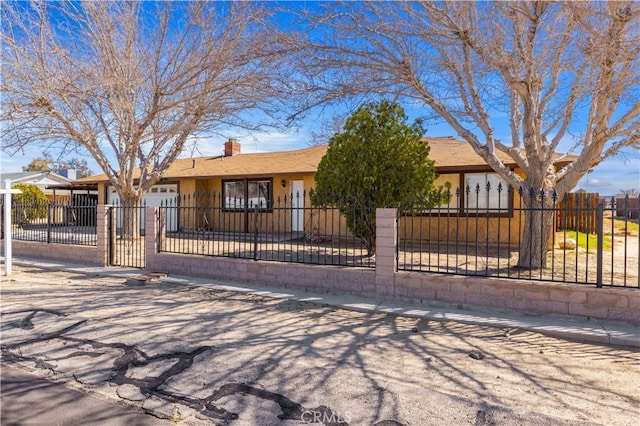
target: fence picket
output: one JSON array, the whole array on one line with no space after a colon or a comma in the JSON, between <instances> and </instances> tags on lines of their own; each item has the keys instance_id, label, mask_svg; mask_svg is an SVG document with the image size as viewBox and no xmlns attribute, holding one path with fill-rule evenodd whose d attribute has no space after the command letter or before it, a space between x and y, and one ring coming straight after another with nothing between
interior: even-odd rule
<instances>
[{"instance_id":1,"label":"fence picket","mask_svg":"<svg viewBox=\"0 0 640 426\"><path fill-rule=\"evenodd\" d=\"M272 201L253 205L230 199L226 206L223 197L199 197L193 203L191 195L183 195L184 202L180 205L164 205L160 207L164 212L160 217L173 215L178 218L179 225L175 231L166 230L160 244L162 252L245 258L259 260L362 267L375 267L375 256L368 256L366 248L359 239L348 230L346 220L340 211L349 207L356 218L374 214L370 205L348 206L339 198L328 198L328 205L316 205L311 202L312 193L303 192L287 194ZM208 227L196 229L194 217L202 206L201 199L207 200L207 211L211 212ZM298 223L299 212L303 218L303 223Z\"/></svg>"},{"instance_id":2,"label":"fence picket","mask_svg":"<svg viewBox=\"0 0 640 426\"><path fill-rule=\"evenodd\" d=\"M514 191L510 188L509 206L501 205L502 196L493 197L497 205L482 204L491 197L486 193L500 189L476 185L474 188L455 189L455 200L449 200L446 205L419 211L414 207L400 209L398 239L398 265L401 270L502 277L546 281L555 281L640 288L640 268L636 246L640 247L640 234L637 221L630 218L640 210L640 203L630 210L627 197L606 207L596 194L567 194L559 200L554 191L518 190ZM522 239L526 229L531 233L534 227L542 227L546 217L552 220L553 228L547 244ZM523 247L530 252L535 248L541 258L546 258L546 268L517 268ZM538 203L530 202L541 222L525 222L525 214L534 211L524 205L525 196ZM551 207L545 206L545 200L552 200Z\"/></svg>"},{"instance_id":3,"label":"fence picket","mask_svg":"<svg viewBox=\"0 0 640 426\"><path fill-rule=\"evenodd\" d=\"M554 192L492 187L463 188L418 200L409 200L399 209L396 254L398 268L402 270L593 284L597 286L620 286L640 289L639 233L640 198L623 197L604 204L595 194L568 194L558 201ZM236 199L225 200L220 193L182 194L159 207L158 221L166 221L169 217L176 226L168 227L161 223L158 229L162 230L158 248L162 252L243 258L259 260L375 268L375 255L367 255L368 247L347 228L347 220L362 220L375 214L373 206L341 197L328 197L324 194L288 194L253 206ZM87 198L45 203L14 203L11 213L15 223L12 232L13 239L49 243L97 246L96 201ZM541 225L525 222L524 197L553 197L552 209L539 204L536 210L541 217L552 215L553 230L549 238L549 245L536 245L536 252L547 257L547 267L535 270L517 268L521 245L533 245L533 241L522 241L525 229ZM144 238L126 238L121 234L123 217L130 215L133 222L144 223L144 206L130 208L119 205L109 211L114 237L109 249L114 264L144 268ZM497 197L487 196L490 191L498 191ZM508 198L499 194L508 190ZM471 208L465 207L465 200L470 202ZM303 223L298 225L300 212Z\"/></svg>"}]
</instances>

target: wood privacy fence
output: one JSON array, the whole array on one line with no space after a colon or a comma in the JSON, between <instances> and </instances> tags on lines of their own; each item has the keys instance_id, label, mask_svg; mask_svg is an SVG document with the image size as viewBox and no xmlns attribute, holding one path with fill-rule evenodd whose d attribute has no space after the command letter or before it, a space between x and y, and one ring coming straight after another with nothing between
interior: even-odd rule
<instances>
[{"instance_id":1,"label":"wood privacy fence","mask_svg":"<svg viewBox=\"0 0 640 426\"><path fill-rule=\"evenodd\" d=\"M600 198L598 193L568 193L557 203L556 222L556 231L569 230L592 234L597 234L597 208Z\"/></svg>"},{"instance_id":2,"label":"wood privacy fence","mask_svg":"<svg viewBox=\"0 0 640 426\"><path fill-rule=\"evenodd\" d=\"M640 218L640 198L634 198L627 197L623 198L616 198L616 217L623 217L636 220Z\"/></svg>"}]
</instances>

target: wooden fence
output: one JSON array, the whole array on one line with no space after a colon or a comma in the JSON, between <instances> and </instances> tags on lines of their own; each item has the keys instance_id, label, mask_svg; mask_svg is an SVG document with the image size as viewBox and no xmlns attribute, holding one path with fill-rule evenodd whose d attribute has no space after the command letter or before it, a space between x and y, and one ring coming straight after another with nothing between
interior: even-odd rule
<instances>
[{"instance_id":1,"label":"wooden fence","mask_svg":"<svg viewBox=\"0 0 640 426\"><path fill-rule=\"evenodd\" d=\"M596 208L600 200L599 193L568 193L566 197L559 201L557 205L556 224L556 231L568 230L572 230L585 233L594 234L597 232L597 212Z\"/></svg>"},{"instance_id":2,"label":"wooden fence","mask_svg":"<svg viewBox=\"0 0 640 426\"><path fill-rule=\"evenodd\" d=\"M640 198L616 198L616 217L623 217L636 220L640 218Z\"/></svg>"}]
</instances>

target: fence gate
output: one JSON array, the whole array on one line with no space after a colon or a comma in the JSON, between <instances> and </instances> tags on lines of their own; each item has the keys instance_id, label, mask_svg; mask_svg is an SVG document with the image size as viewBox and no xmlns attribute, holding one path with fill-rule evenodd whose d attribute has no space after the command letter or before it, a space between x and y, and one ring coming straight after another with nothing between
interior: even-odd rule
<instances>
[{"instance_id":1,"label":"fence gate","mask_svg":"<svg viewBox=\"0 0 640 426\"><path fill-rule=\"evenodd\" d=\"M109 266L115 266L141 268L145 268L145 261L144 216L145 206L125 207L120 205L110 206L108 212L108 232Z\"/></svg>"}]
</instances>

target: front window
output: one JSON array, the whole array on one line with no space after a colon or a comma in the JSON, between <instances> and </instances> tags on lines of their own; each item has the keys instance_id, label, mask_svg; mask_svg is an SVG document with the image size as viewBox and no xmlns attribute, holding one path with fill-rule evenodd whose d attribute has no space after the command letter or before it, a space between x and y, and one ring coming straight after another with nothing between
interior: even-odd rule
<instances>
[{"instance_id":1,"label":"front window","mask_svg":"<svg viewBox=\"0 0 640 426\"><path fill-rule=\"evenodd\" d=\"M225 181L223 185L223 190L224 208L230 210L244 209L245 207L254 208L257 206L262 210L266 210L271 208L271 180L253 180L243 179L245 180Z\"/></svg>"},{"instance_id":2,"label":"front window","mask_svg":"<svg viewBox=\"0 0 640 426\"><path fill-rule=\"evenodd\" d=\"M473 212L477 211L488 212L498 212L509 208L509 193L507 183L503 180L495 173L467 173L465 176L465 207L467 211Z\"/></svg>"},{"instance_id":3,"label":"front window","mask_svg":"<svg viewBox=\"0 0 640 426\"><path fill-rule=\"evenodd\" d=\"M440 174L434 182L434 187L440 195L440 205L434 206L432 210L438 210L446 212L451 211L455 212L459 207L460 202L459 197L460 175L457 173L453 173L449 174Z\"/></svg>"},{"instance_id":4,"label":"front window","mask_svg":"<svg viewBox=\"0 0 640 426\"><path fill-rule=\"evenodd\" d=\"M231 182L224 182L224 209L240 209L244 208L245 204L244 185L244 181L235 181Z\"/></svg>"}]
</instances>

